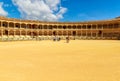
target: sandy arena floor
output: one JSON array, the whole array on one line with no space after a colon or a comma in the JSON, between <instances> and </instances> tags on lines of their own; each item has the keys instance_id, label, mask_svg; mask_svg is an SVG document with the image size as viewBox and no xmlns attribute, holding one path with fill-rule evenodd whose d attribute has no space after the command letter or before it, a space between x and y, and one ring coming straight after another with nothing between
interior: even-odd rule
<instances>
[{"instance_id":1,"label":"sandy arena floor","mask_svg":"<svg viewBox=\"0 0 120 81\"><path fill-rule=\"evenodd\" d=\"M120 81L120 41L112 40L78 40L80 41L76 40L74 41L70 41L70 43L65 43L65 41L56 42L50 41L30 41L12 42L0 42L0 81Z\"/></svg>"}]
</instances>

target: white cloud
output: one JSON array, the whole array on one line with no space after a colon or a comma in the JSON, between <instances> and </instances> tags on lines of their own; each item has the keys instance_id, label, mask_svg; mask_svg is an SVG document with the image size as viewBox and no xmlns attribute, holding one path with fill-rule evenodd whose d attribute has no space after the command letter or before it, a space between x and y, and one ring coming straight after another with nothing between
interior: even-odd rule
<instances>
[{"instance_id":1,"label":"white cloud","mask_svg":"<svg viewBox=\"0 0 120 81\"><path fill-rule=\"evenodd\" d=\"M67 9L68 8L61 7L61 0L12 0L13 4L17 6L19 11L20 11L22 18L27 19L41 20L48 21L58 21L58 20L63 18L63 14L66 13Z\"/></svg>"},{"instance_id":2,"label":"white cloud","mask_svg":"<svg viewBox=\"0 0 120 81\"><path fill-rule=\"evenodd\" d=\"M0 15L3 16L7 16L8 14L3 8L3 2L0 2Z\"/></svg>"}]
</instances>

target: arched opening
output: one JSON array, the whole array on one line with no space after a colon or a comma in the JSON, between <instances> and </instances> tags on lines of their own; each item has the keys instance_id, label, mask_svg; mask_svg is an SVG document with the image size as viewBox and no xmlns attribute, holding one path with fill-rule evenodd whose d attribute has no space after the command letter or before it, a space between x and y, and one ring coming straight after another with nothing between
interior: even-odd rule
<instances>
[{"instance_id":1,"label":"arched opening","mask_svg":"<svg viewBox=\"0 0 120 81\"><path fill-rule=\"evenodd\" d=\"M38 35L37 32L31 32L32 37L34 37Z\"/></svg>"},{"instance_id":2,"label":"arched opening","mask_svg":"<svg viewBox=\"0 0 120 81\"><path fill-rule=\"evenodd\" d=\"M20 24L19 23L15 23L15 27L18 28L20 28Z\"/></svg>"},{"instance_id":3,"label":"arched opening","mask_svg":"<svg viewBox=\"0 0 120 81\"><path fill-rule=\"evenodd\" d=\"M9 25L10 28L14 28L14 23L12 22L10 22Z\"/></svg>"},{"instance_id":4,"label":"arched opening","mask_svg":"<svg viewBox=\"0 0 120 81\"><path fill-rule=\"evenodd\" d=\"M119 26L118 22L117 24L116 22L114 25L114 28L118 28Z\"/></svg>"},{"instance_id":5,"label":"arched opening","mask_svg":"<svg viewBox=\"0 0 120 81\"><path fill-rule=\"evenodd\" d=\"M0 37L2 35L2 31L0 29Z\"/></svg>"},{"instance_id":6,"label":"arched opening","mask_svg":"<svg viewBox=\"0 0 120 81\"><path fill-rule=\"evenodd\" d=\"M76 31L73 31L73 36L76 36Z\"/></svg>"},{"instance_id":7,"label":"arched opening","mask_svg":"<svg viewBox=\"0 0 120 81\"><path fill-rule=\"evenodd\" d=\"M4 35L8 35L8 33L9 35L8 30L4 30Z\"/></svg>"},{"instance_id":8,"label":"arched opening","mask_svg":"<svg viewBox=\"0 0 120 81\"><path fill-rule=\"evenodd\" d=\"M48 33L50 37L52 35L52 31L50 31Z\"/></svg>"},{"instance_id":9,"label":"arched opening","mask_svg":"<svg viewBox=\"0 0 120 81\"><path fill-rule=\"evenodd\" d=\"M27 24L27 28L26 26L27 29L31 29L32 25L31 24Z\"/></svg>"},{"instance_id":10,"label":"arched opening","mask_svg":"<svg viewBox=\"0 0 120 81\"><path fill-rule=\"evenodd\" d=\"M100 29L98 32L98 36L101 36L102 35L102 31Z\"/></svg>"},{"instance_id":11,"label":"arched opening","mask_svg":"<svg viewBox=\"0 0 120 81\"><path fill-rule=\"evenodd\" d=\"M7 22L3 22L2 25L4 27L8 27L8 23Z\"/></svg>"},{"instance_id":12,"label":"arched opening","mask_svg":"<svg viewBox=\"0 0 120 81\"><path fill-rule=\"evenodd\" d=\"M31 27L32 29L36 29L36 25L34 23Z\"/></svg>"},{"instance_id":13,"label":"arched opening","mask_svg":"<svg viewBox=\"0 0 120 81\"><path fill-rule=\"evenodd\" d=\"M77 32L78 36L81 36L81 31L79 31Z\"/></svg>"},{"instance_id":14,"label":"arched opening","mask_svg":"<svg viewBox=\"0 0 120 81\"><path fill-rule=\"evenodd\" d=\"M92 25L92 29L96 29L96 25Z\"/></svg>"},{"instance_id":15,"label":"arched opening","mask_svg":"<svg viewBox=\"0 0 120 81\"><path fill-rule=\"evenodd\" d=\"M102 31L100 29L98 34L101 35L102 33Z\"/></svg>"},{"instance_id":16,"label":"arched opening","mask_svg":"<svg viewBox=\"0 0 120 81\"><path fill-rule=\"evenodd\" d=\"M20 31L18 30L15 31L16 35L20 35Z\"/></svg>"},{"instance_id":17,"label":"arched opening","mask_svg":"<svg viewBox=\"0 0 120 81\"><path fill-rule=\"evenodd\" d=\"M71 36L72 35L70 30L69 32L68 30L68 35Z\"/></svg>"},{"instance_id":18,"label":"arched opening","mask_svg":"<svg viewBox=\"0 0 120 81\"><path fill-rule=\"evenodd\" d=\"M91 32L87 32L87 37L91 37Z\"/></svg>"},{"instance_id":19,"label":"arched opening","mask_svg":"<svg viewBox=\"0 0 120 81\"><path fill-rule=\"evenodd\" d=\"M84 25L83 24L82 29L86 29L86 25Z\"/></svg>"},{"instance_id":20,"label":"arched opening","mask_svg":"<svg viewBox=\"0 0 120 81\"><path fill-rule=\"evenodd\" d=\"M73 29L76 29L76 25L73 25Z\"/></svg>"},{"instance_id":21,"label":"arched opening","mask_svg":"<svg viewBox=\"0 0 120 81\"><path fill-rule=\"evenodd\" d=\"M14 35L14 31L12 30L10 30L9 33L9 35Z\"/></svg>"},{"instance_id":22,"label":"arched opening","mask_svg":"<svg viewBox=\"0 0 120 81\"><path fill-rule=\"evenodd\" d=\"M108 25L111 30L113 28L113 24L110 24Z\"/></svg>"},{"instance_id":23,"label":"arched opening","mask_svg":"<svg viewBox=\"0 0 120 81\"><path fill-rule=\"evenodd\" d=\"M91 25L89 25L88 24L87 29L91 29Z\"/></svg>"},{"instance_id":24,"label":"arched opening","mask_svg":"<svg viewBox=\"0 0 120 81\"><path fill-rule=\"evenodd\" d=\"M53 34L55 37L57 33L55 32L57 31L53 31Z\"/></svg>"},{"instance_id":25,"label":"arched opening","mask_svg":"<svg viewBox=\"0 0 120 81\"><path fill-rule=\"evenodd\" d=\"M67 32L65 31L63 31L63 35L66 36L67 34Z\"/></svg>"},{"instance_id":26,"label":"arched opening","mask_svg":"<svg viewBox=\"0 0 120 81\"><path fill-rule=\"evenodd\" d=\"M69 25L68 28L69 29L73 28Z\"/></svg>"},{"instance_id":27,"label":"arched opening","mask_svg":"<svg viewBox=\"0 0 120 81\"><path fill-rule=\"evenodd\" d=\"M0 28L1 26L1 21L0 23Z\"/></svg>"},{"instance_id":28,"label":"arched opening","mask_svg":"<svg viewBox=\"0 0 120 81\"><path fill-rule=\"evenodd\" d=\"M79 29L81 29L81 26L79 25L76 27Z\"/></svg>"},{"instance_id":29,"label":"arched opening","mask_svg":"<svg viewBox=\"0 0 120 81\"><path fill-rule=\"evenodd\" d=\"M44 35L47 36L48 35L47 31L44 31Z\"/></svg>"},{"instance_id":30,"label":"arched opening","mask_svg":"<svg viewBox=\"0 0 120 81\"><path fill-rule=\"evenodd\" d=\"M102 25L100 23L98 26L98 29L102 29ZM108 28L106 27L108 26L104 25L105 28Z\"/></svg>"},{"instance_id":31,"label":"arched opening","mask_svg":"<svg viewBox=\"0 0 120 81\"><path fill-rule=\"evenodd\" d=\"M62 26L58 26L58 29L62 29Z\"/></svg>"},{"instance_id":32,"label":"arched opening","mask_svg":"<svg viewBox=\"0 0 120 81\"><path fill-rule=\"evenodd\" d=\"M38 25L38 29L42 29L42 25Z\"/></svg>"},{"instance_id":33,"label":"arched opening","mask_svg":"<svg viewBox=\"0 0 120 81\"><path fill-rule=\"evenodd\" d=\"M96 37L96 33L94 31L92 34L92 37Z\"/></svg>"},{"instance_id":34,"label":"arched opening","mask_svg":"<svg viewBox=\"0 0 120 81\"><path fill-rule=\"evenodd\" d=\"M103 33L103 37L107 37L107 33Z\"/></svg>"},{"instance_id":35,"label":"arched opening","mask_svg":"<svg viewBox=\"0 0 120 81\"><path fill-rule=\"evenodd\" d=\"M63 26L63 29L66 29L66 26Z\"/></svg>"},{"instance_id":36,"label":"arched opening","mask_svg":"<svg viewBox=\"0 0 120 81\"><path fill-rule=\"evenodd\" d=\"M58 31L58 35L61 36L62 35L62 31Z\"/></svg>"},{"instance_id":37,"label":"arched opening","mask_svg":"<svg viewBox=\"0 0 120 81\"><path fill-rule=\"evenodd\" d=\"M52 29L53 28L52 25L49 25L49 29Z\"/></svg>"},{"instance_id":38,"label":"arched opening","mask_svg":"<svg viewBox=\"0 0 120 81\"><path fill-rule=\"evenodd\" d=\"M26 24L22 23L24 24L21 24L21 28L26 28Z\"/></svg>"},{"instance_id":39,"label":"arched opening","mask_svg":"<svg viewBox=\"0 0 120 81\"><path fill-rule=\"evenodd\" d=\"M26 35L26 31L22 30L24 31L21 31L21 35Z\"/></svg>"},{"instance_id":40,"label":"arched opening","mask_svg":"<svg viewBox=\"0 0 120 81\"><path fill-rule=\"evenodd\" d=\"M104 24L103 27L103 29L106 29L107 28L107 24ZM100 28L99 27L99 29L100 29Z\"/></svg>"},{"instance_id":41,"label":"arched opening","mask_svg":"<svg viewBox=\"0 0 120 81\"><path fill-rule=\"evenodd\" d=\"M30 36L31 36L31 31L27 31L27 35Z\"/></svg>"},{"instance_id":42,"label":"arched opening","mask_svg":"<svg viewBox=\"0 0 120 81\"><path fill-rule=\"evenodd\" d=\"M39 35L41 36L42 35L42 31L39 31Z\"/></svg>"},{"instance_id":43,"label":"arched opening","mask_svg":"<svg viewBox=\"0 0 120 81\"><path fill-rule=\"evenodd\" d=\"M43 29L47 29L47 25L42 26L45 28Z\"/></svg>"},{"instance_id":44,"label":"arched opening","mask_svg":"<svg viewBox=\"0 0 120 81\"><path fill-rule=\"evenodd\" d=\"M57 28L56 24L55 26L53 26L54 29L58 29Z\"/></svg>"}]
</instances>

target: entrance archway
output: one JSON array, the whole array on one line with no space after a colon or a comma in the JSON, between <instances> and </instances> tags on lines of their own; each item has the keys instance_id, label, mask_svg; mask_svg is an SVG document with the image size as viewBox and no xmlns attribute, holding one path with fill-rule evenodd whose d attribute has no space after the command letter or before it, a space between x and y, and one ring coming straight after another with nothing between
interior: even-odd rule
<instances>
[{"instance_id":1,"label":"entrance archway","mask_svg":"<svg viewBox=\"0 0 120 81\"><path fill-rule=\"evenodd\" d=\"M56 31L53 31L53 35L55 36L56 35Z\"/></svg>"},{"instance_id":2,"label":"entrance archway","mask_svg":"<svg viewBox=\"0 0 120 81\"><path fill-rule=\"evenodd\" d=\"M73 36L76 36L76 31L73 31Z\"/></svg>"}]
</instances>

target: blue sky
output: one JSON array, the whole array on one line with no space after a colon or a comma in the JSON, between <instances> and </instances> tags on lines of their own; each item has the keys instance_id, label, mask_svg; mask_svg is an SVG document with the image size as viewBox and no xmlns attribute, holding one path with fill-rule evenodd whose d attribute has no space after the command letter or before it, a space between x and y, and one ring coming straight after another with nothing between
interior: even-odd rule
<instances>
[{"instance_id":1,"label":"blue sky","mask_svg":"<svg viewBox=\"0 0 120 81\"><path fill-rule=\"evenodd\" d=\"M120 0L0 0L2 10L4 10L7 14L8 15L3 15L6 13L1 13L2 11L0 12L0 16L1 15L9 17L14 18L28 19L48 21L64 21L77 22L81 21L98 20L111 19L116 17L119 16L120 16ZM44 2L39 2L42 1ZM19 4L21 3L22 5ZM28 3L30 4L25 4ZM37 2L34 2L35 1Z\"/></svg>"}]
</instances>

